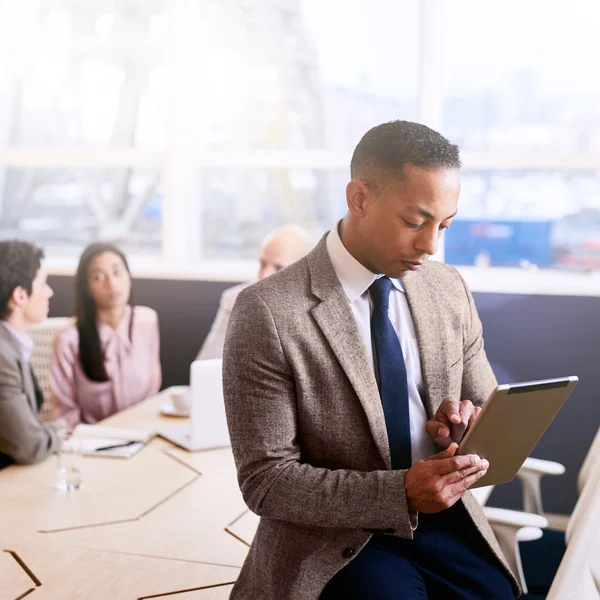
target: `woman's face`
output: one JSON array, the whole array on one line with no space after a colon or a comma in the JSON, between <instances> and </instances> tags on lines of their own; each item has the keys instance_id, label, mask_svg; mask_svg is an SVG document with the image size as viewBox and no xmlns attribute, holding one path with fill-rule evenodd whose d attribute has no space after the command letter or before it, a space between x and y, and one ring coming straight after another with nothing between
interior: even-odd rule
<instances>
[{"instance_id":1,"label":"woman's face","mask_svg":"<svg viewBox=\"0 0 600 600\"><path fill-rule=\"evenodd\" d=\"M123 307L128 303L131 290L131 277L122 259L113 252L107 251L93 258L88 269L88 291L95 303L97 310L109 310Z\"/></svg>"}]
</instances>

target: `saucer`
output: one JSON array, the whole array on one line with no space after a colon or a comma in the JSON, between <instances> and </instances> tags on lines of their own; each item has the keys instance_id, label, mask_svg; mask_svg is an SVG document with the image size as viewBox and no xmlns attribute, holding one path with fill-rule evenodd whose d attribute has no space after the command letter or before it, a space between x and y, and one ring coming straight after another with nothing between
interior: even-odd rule
<instances>
[{"instance_id":1,"label":"saucer","mask_svg":"<svg viewBox=\"0 0 600 600\"><path fill-rule=\"evenodd\" d=\"M174 404L170 403L165 403L160 406L160 413L166 416L177 417L189 417L189 410L183 410L181 411L175 408Z\"/></svg>"}]
</instances>

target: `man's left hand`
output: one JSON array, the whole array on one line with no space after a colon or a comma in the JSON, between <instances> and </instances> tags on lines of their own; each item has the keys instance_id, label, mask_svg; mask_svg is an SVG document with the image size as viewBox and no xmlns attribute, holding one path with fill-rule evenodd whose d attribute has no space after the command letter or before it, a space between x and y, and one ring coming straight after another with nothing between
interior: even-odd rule
<instances>
[{"instance_id":1,"label":"man's left hand","mask_svg":"<svg viewBox=\"0 0 600 600\"><path fill-rule=\"evenodd\" d=\"M459 444L481 412L481 408L476 406L469 400L459 401L451 398L442 402L433 419L428 422L426 426L426 431L434 441L438 445L443 448L449 447L451 443L455 442Z\"/></svg>"}]
</instances>

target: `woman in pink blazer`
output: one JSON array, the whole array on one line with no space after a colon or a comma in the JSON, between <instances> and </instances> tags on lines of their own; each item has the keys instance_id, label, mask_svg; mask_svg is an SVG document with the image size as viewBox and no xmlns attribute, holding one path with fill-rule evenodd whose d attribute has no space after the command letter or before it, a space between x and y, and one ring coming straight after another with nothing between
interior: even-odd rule
<instances>
[{"instance_id":1,"label":"woman in pink blazer","mask_svg":"<svg viewBox=\"0 0 600 600\"><path fill-rule=\"evenodd\" d=\"M131 305L131 276L125 255L112 244L95 243L88 246L81 256L75 279L75 322L61 331L54 341L50 380L52 402L57 412L56 416L66 422L67 426L73 427L79 423L94 423L143 400L159 391L161 380L158 319L155 311L147 307Z\"/></svg>"}]
</instances>

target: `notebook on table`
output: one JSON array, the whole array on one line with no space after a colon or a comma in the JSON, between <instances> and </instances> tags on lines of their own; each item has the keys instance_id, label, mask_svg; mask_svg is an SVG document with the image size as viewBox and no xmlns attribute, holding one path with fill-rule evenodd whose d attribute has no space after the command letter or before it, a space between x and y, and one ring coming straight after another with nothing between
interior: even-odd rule
<instances>
[{"instance_id":1,"label":"notebook on table","mask_svg":"<svg viewBox=\"0 0 600 600\"><path fill-rule=\"evenodd\" d=\"M155 434L133 429L116 428L99 425L92 425L80 424L74 430L72 435L66 443L66 449L73 451L78 445L78 451L87 456L95 456L125 458L129 458L141 450Z\"/></svg>"}]
</instances>

